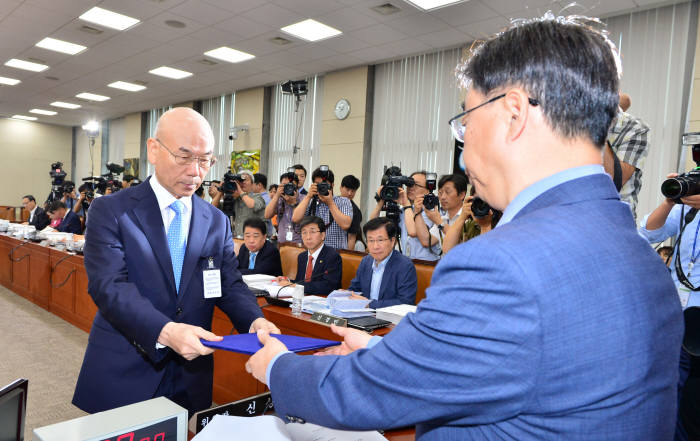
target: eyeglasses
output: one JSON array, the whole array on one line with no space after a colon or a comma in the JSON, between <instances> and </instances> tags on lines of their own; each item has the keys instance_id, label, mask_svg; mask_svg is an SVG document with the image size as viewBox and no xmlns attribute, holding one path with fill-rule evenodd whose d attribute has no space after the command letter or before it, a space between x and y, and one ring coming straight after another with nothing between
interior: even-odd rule
<instances>
[{"instance_id":1,"label":"eyeglasses","mask_svg":"<svg viewBox=\"0 0 700 441\"><path fill-rule=\"evenodd\" d=\"M320 230L302 230L301 233L302 236L309 236L315 234L320 233Z\"/></svg>"},{"instance_id":2,"label":"eyeglasses","mask_svg":"<svg viewBox=\"0 0 700 441\"><path fill-rule=\"evenodd\" d=\"M156 138L156 141L168 151L173 157L177 165L184 166L188 166L192 164L197 161L199 167L204 169L208 169L216 163L216 158L212 157L182 156L174 154L163 142Z\"/></svg>"},{"instance_id":3,"label":"eyeglasses","mask_svg":"<svg viewBox=\"0 0 700 441\"><path fill-rule=\"evenodd\" d=\"M462 121L463 121L464 116L477 109L493 102L506 96L506 94L501 94L490 99L480 104L457 115L448 121L452 132L453 137L458 141L463 143L464 141L465 126ZM536 107L539 103L536 99L528 98L529 104Z\"/></svg>"},{"instance_id":4,"label":"eyeglasses","mask_svg":"<svg viewBox=\"0 0 700 441\"><path fill-rule=\"evenodd\" d=\"M379 244L377 245L382 245L391 240L388 238L380 238L382 239L377 239L367 240L367 244L370 245Z\"/></svg>"}]
</instances>

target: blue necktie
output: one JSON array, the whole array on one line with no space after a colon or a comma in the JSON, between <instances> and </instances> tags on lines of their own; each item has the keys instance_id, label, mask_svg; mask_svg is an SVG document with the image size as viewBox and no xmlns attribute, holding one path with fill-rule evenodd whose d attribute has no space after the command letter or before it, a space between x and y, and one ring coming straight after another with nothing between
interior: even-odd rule
<instances>
[{"instance_id":1,"label":"blue necktie","mask_svg":"<svg viewBox=\"0 0 700 441\"><path fill-rule=\"evenodd\" d=\"M175 215L169 227L167 235L168 243L177 291L179 294L179 288L186 247L186 238L182 223L182 214L184 210L184 205L181 201L177 200L168 207L174 211Z\"/></svg>"},{"instance_id":2,"label":"blue necktie","mask_svg":"<svg viewBox=\"0 0 700 441\"><path fill-rule=\"evenodd\" d=\"M255 264L255 260L257 253L256 251L255 253L251 253L249 257L249 269L252 270L254 269Z\"/></svg>"}]
</instances>

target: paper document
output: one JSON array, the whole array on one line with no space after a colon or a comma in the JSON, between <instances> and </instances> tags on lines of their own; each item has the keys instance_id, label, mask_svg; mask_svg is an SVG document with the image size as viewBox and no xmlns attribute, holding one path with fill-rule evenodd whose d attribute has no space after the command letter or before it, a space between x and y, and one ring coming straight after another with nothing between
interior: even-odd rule
<instances>
[{"instance_id":1,"label":"paper document","mask_svg":"<svg viewBox=\"0 0 700 441\"><path fill-rule=\"evenodd\" d=\"M208 425L198 434L191 441L257 441L261 440L268 441L388 441L385 437L375 431L366 431L360 432L335 430L309 423L301 424L296 423L286 424L276 416L269 415L254 417L240 417L216 415Z\"/></svg>"},{"instance_id":2,"label":"paper document","mask_svg":"<svg viewBox=\"0 0 700 441\"><path fill-rule=\"evenodd\" d=\"M249 274L242 276L244 283L249 285L252 283L257 283L264 282L268 283L277 277L263 274Z\"/></svg>"}]
</instances>

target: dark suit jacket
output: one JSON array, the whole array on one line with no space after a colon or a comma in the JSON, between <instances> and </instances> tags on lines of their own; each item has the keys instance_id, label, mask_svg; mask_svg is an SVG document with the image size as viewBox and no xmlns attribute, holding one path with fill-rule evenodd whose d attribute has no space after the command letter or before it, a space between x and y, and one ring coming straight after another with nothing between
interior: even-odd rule
<instances>
[{"instance_id":1,"label":"dark suit jacket","mask_svg":"<svg viewBox=\"0 0 700 441\"><path fill-rule=\"evenodd\" d=\"M244 275L249 274L262 274L278 276L282 276L281 260L279 251L276 246L266 240L262 248L259 250L255 260L255 265L253 270L248 269L249 265L249 258L250 254L245 244L241 245L238 256L239 272Z\"/></svg>"},{"instance_id":2,"label":"dark suit jacket","mask_svg":"<svg viewBox=\"0 0 700 441\"><path fill-rule=\"evenodd\" d=\"M39 231L45 228L50 223L50 219L43 208L37 206L34 213L34 217L29 224L35 226L36 230Z\"/></svg>"},{"instance_id":3,"label":"dark suit jacket","mask_svg":"<svg viewBox=\"0 0 700 441\"><path fill-rule=\"evenodd\" d=\"M94 200L91 204L84 251L84 263L88 277L88 290L99 310L95 316L72 403L88 412L97 412L153 398L164 376L173 382L173 392L179 397L175 401L192 412L209 407L212 400L213 356L202 356L188 362L169 348L156 349L157 339L164 325L170 321L186 323L210 330L215 305L223 310L240 333L247 333L253 320L263 316L255 298L241 279L237 266L229 220L222 212L198 197L192 197L192 215L178 294L176 289L165 229L155 194L148 180L141 184ZM222 294L221 298L203 298L203 270L208 268L209 258L220 271Z\"/></svg>"},{"instance_id":4,"label":"dark suit jacket","mask_svg":"<svg viewBox=\"0 0 700 441\"><path fill-rule=\"evenodd\" d=\"M327 427L360 430L416 425L416 440L553 440L584 441L669 440L673 438L677 404L678 362L684 324L676 290L666 267L646 241L638 235L628 204L621 203L610 177L601 173L569 180L541 194L521 210L512 221L454 248L437 263L426 298L374 347L344 356L307 357L284 353L270 369L270 386L276 412L283 420L292 415Z\"/></svg>"},{"instance_id":5,"label":"dark suit jacket","mask_svg":"<svg viewBox=\"0 0 700 441\"><path fill-rule=\"evenodd\" d=\"M304 285L304 289L305 293L320 295L326 295L335 290L341 288L342 270L342 259L335 249L327 245L324 245L314 265L310 283L304 281L308 259L308 250L298 255L297 275L294 282Z\"/></svg>"},{"instance_id":6,"label":"dark suit jacket","mask_svg":"<svg viewBox=\"0 0 700 441\"><path fill-rule=\"evenodd\" d=\"M412 260L394 249L384 269L380 286L378 300L373 300L368 304L369 308L378 308L400 304L414 304L417 290L417 279L416 270ZM370 297L374 258L368 254L362 259L355 276L350 285L349 290L362 292L363 296Z\"/></svg>"},{"instance_id":7,"label":"dark suit jacket","mask_svg":"<svg viewBox=\"0 0 700 441\"><path fill-rule=\"evenodd\" d=\"M82 228L79 216L71 211L67 211L68 214L66 216L61 222L57 228L57 231L71 233L80 235L82 232Z\"/></svg>"}]
</instances>

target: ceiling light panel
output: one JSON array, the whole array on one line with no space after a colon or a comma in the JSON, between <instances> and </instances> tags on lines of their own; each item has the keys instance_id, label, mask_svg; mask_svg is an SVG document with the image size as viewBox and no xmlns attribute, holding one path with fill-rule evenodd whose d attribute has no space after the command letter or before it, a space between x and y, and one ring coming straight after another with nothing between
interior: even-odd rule
<instances>
[{"instance_id":1,"label":"ceiling light panel","mask_svg":"<svg viewBox=\"0 0 700 441\"><path fill-rule=\"evenodd\" d=\"M77 109L81 107L81 105L65 102L58 101L50 103L51 106L69 109Z\"/></svg>"},{"instance_id":2,"label":"ceiling light panel","mask_svg":"<svg viewBox=\"0 0 700 441\"><path fill-rule=\"evenodd\" d=\"M101 95L84 92L83 93L77 94L76 97L79 98L91 101L105 101L110 99L110 97L105 96Z\"/></svg>"},{"instance_id":3,"label":"ceiling light panel","mask_svg":"<svg viewBox=\"0 0 700 441\"><path fill-rule=\"evenodd\" d=\"M140 20L135 18L124 15L98 7L93 7L93 8L84 13L79 18L86 21L121 31L131 27L140 22Z\"/></svg>"},{"instance_id":4,"label":"ceiling light panel","mask_svg":"<svg viewBox=\"0 0 700 441\"><path fill-rule=\"evenodd\" d=\"M87 49L87 47L81 45L68 42L65 41L47 37L42 40L36 44L36 46L42 48L54 51L71 55L75 55Z\"/></svg>"},{"instance_id":5,"label":"ceiling light panel","mask_svg":"<svg viewBox=\"0 0 700 441\"><path fill-rule=\"evenodd\" d=\"M467 0L404 0L420 9L427 11L458 3L463 2Z\"/></svg>"},{"instance_id":6,"label":"ceiling light panel","mask_svg":"<svg viewBox=\"0 0 700 441\"><path fill-rule=\"evenodd\" d=\"M40 72L45 70L49 68L49 66L42 64L13 58L9 60L5 63L6 66L36 72Z\"/></svg>"},{"instance_id":7,"label":"ceiling light panel","mask_svg":"<svg viewBox=\"0 0 700 441\"><path fill-rule=\"evenodd\" d=\"M190 72L184 71L166 66L162 66L155 69L150 70L149 73L161 76L172 79L180 79L188 77L194 75Z\"/></svg>"},{"instance_id":8,"label":"ceiling light panel","mask_svg":"<svg viewBox=\"0 0 700 441\"><path fill-rule=\"evenodd\" d=\"M13 115L12 118L15 119L31 121L34 121L38 119L35 117L23 115Z\"/></svg>"},{"instance_id":9,"label":"ceiling light panel","mask_svg":"<svg viewBox=\"0 0 700 441\"><path fill-rule=\"evenodd\" d=\"M308 41L317 41L333 37L342 34L342 31L331 27L312 19L308 19L282 28L281 29L282 31L289 34Z\"/></svg>"},{"instance_id":10,"label":"ceiling light panel","mask_svg":"<svg viewBox=\"0 0 700 441\"><path fill-rule=\"evenodd\" d=\"M128 91L133 92L137 92L146 89L146 87L138 84L121 81L117 81L110 84L107 86L114 88Z\"/></svg>"},{"instance_id":11,"label":"ceiling light panel","mask_svg":"<svg viewBox=\"0 0 700 441\"><path fill-rule=\"evenodd\" d=\"M12 86L17 84L21 82L21 81L16 79L5 77L0 76L0 84L4 85L8 85Z\"/></svg>"},{"instance_id":12,"label":"ceiling light panel","mask_svg":"<svg viewBox=\"0 0 700 441\"><path fill-rule=\"evenodd\" d=\"M255 58L254 55L224 46L216 49L205 52L204 55L217 59L225 61L232 63L237 63L241 62Z\"/></svg>"},{"instance_id":13,"label":"ceiling light panel","mask_svg":"<svg viewBox=\"0 0 700 441\"><path fill-rule=\"evenodd\" d=\"M31 109L29 112L31 113L49 116L52 116L57 114L57 112L48 110L40 109L38 109L34 108L36 109Z\"/></svg>"}]
</instances>

